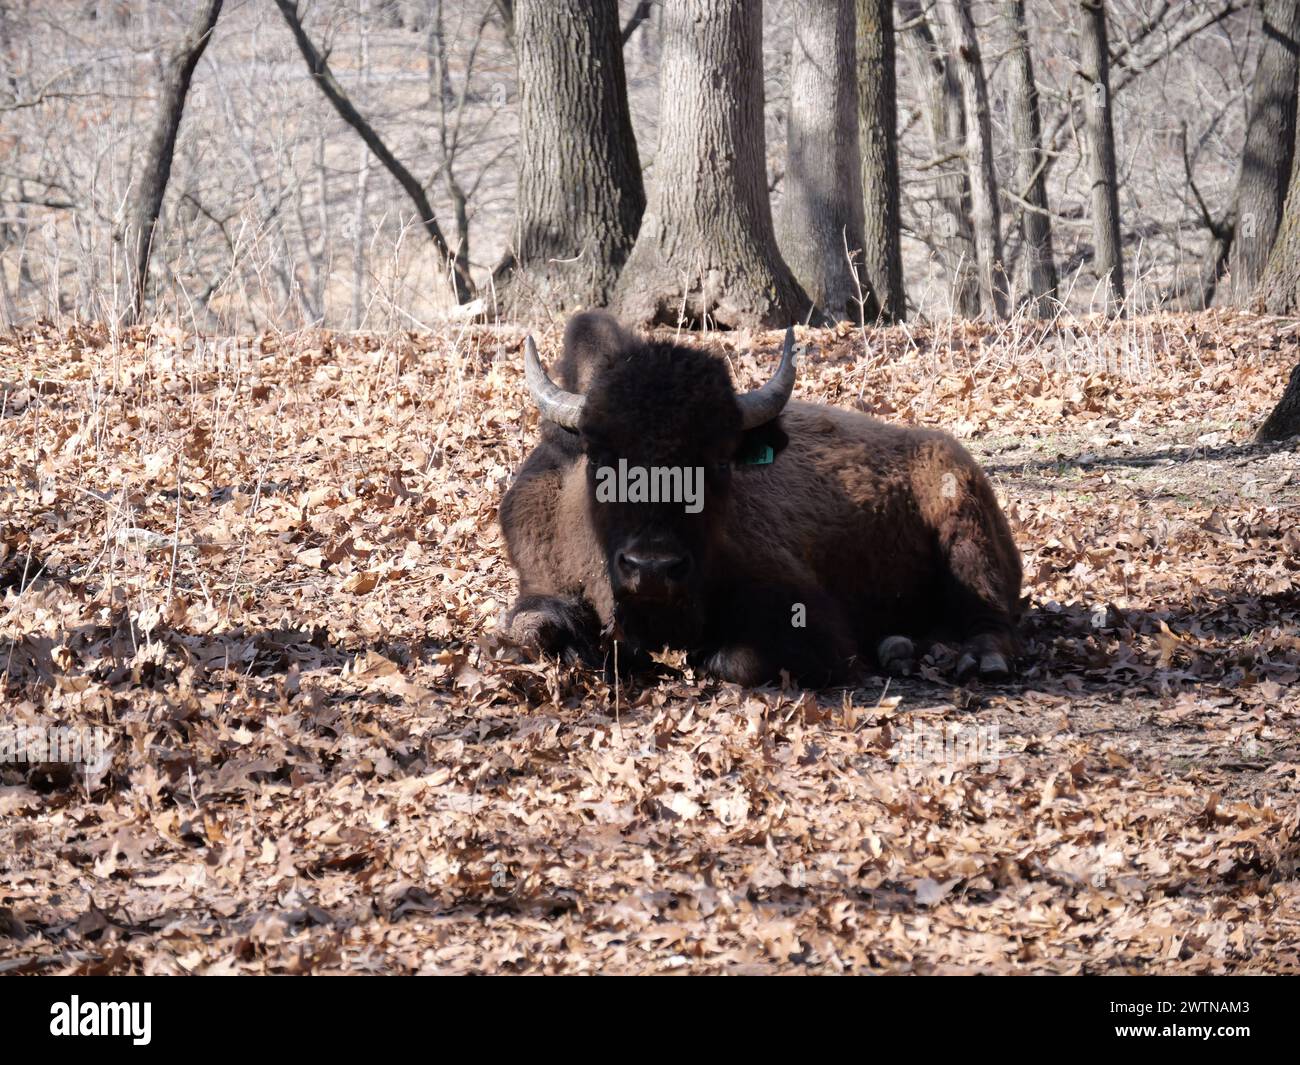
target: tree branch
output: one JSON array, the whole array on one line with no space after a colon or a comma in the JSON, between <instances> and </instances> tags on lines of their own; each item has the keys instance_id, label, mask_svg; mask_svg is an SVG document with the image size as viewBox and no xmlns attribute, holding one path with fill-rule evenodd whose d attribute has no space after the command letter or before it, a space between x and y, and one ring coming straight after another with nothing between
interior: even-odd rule
<instances>
[{"instance_id":1,"label":"tree branch","mask_svg":"<svg viewBox=\"0 0 1300 1065\"><path fill-rule=\"evenodd\" d=\"M651 0L641 0L637 7L621 31L621 44L625 46L637 29L650 15L652 8Z\"/></svg>"},{"instance_id":2,"label":"tree branch","mask_svg":"<svg viewBox=\"0 0 1300 1065\"><path fill-rule=\"evenodd\" d=\"M457 262L435 218L433 209L422 186L391 151L373 128L358 111L331 72L325 59L308 38L298 13L296 0L275 0L290 29L317 85L346 123L352 127L407 194L416 208L419 219L442 259L451 266L456 299L460 303L470 302L473 295L473 284L464 265Z\"/></svg>"}]
</instances>

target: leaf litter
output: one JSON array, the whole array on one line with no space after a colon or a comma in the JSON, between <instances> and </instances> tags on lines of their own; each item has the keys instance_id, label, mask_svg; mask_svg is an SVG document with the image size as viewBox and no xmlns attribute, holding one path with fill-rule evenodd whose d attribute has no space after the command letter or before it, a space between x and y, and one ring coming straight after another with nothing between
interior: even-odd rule
<instances>
[{"instance_id":1,"label":"leaf litter","mask_svg":"<svg viewBox=\"0 0 1300 1065\"><path fill-rule=\"evenodd\" d=\"M1012 683L954 688L942 647L913 679L815 693L703 683L669 653L652 676L614 687L592 674L525 659L494 631L515 590L495 522L498 500L537 432L520 373L520 330L490 327L374 337L310 332L221 340L157 325L112 337L99 326L31 327L0 341L0 725L102 729L110 740L104 765L0 764L0 973L593 972L1232 973L1300 971L1300 697L1300 486L1293 449L1249 443L1300 354L1294 323L1215 311L1205 315L806 331L798 394L956 433L991 472L1026 562L1026 662ZM748 385L762 379L780 336L716 333L702 337ZM909 739L975 732L997 737L992 754L907 757ZM538 334L553 358L559 327Z\"/></svg>"}]
</instances>

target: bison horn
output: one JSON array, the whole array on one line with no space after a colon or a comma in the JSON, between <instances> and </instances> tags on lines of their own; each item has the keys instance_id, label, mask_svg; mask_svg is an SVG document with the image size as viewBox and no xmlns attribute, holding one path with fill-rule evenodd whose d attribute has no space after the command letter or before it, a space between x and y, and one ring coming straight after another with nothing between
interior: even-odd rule
<instances>
[{"instance_id":1,"label":"bison horn","mask_svg":"<svg viewBox=\"0 0 1300 1065\"><path fill-rule=\"evenodd\" d=\"M793 390L796 375L795 362L795 340L793 328L789 327L786 334L780 362L777 369L769 381L759 388L736 397L741 409L743 429L752 429L771 421L781 413L789 400Z\"/></svg>"},{"instance_id":2,"label":"bison horn","mask_svg":"<svg viewBox=\"0 0 1300 1065\"><path fill-rule=\"evenodd\" d=\"M551 380L542 366L532 337L528 336L525 341L525 377L529 392L544 418L564 428L576 430L586 397L562 389Z\"/></svg>"}]
</instances>

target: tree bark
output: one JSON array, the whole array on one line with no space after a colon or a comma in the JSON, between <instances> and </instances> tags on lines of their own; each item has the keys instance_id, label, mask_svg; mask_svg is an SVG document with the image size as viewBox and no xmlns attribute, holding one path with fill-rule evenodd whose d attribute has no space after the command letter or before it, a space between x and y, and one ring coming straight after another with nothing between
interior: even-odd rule
<instances>
[{"instance_id":1,"label":"tree bark","mask_svg":"<svg viewBox=\"0 0 1300 1065\"><path fill-rule=\"evenodd\" d=\"M1009 0L1005 4L1005 17L1010 46L1008 57L1008 107L1015 152L1015 191L1024 202L1021 206L1021 228L1026 252L1026 278L1028 291L1041 317L1053 313L1045 300L1056 295L1058 281L1046 184L1046 157L1043 153L1039 101L1026 25L1024 0Z\"/></svg>"},{"instance_id":2,"label":"tree bark","mask_svg":"<svg viewBox=\"0 0 1300 1065\"><path fill-rule=\"evenodd\" d=\"M973 233L970 215L970 187L964 157L966 123L961 88L951 62L933 35L921 0L899 0L897 5L901 22L898 32L908 64L922 99L934 160L926 169L934 175L935 197L942 209L940 249L953 284L953 310L962 317L975 317L979 312L979 293Z\"/></svg>"},{"instance_id":3,"label":"tree bark","mask_svg":"<svg viewBox=\"0 0 1300 1065\"><path fill-rule=\"evenodd\" d=\"M1300 167L1294 167L1290 176L1281 222L1253 301L1255 309L1270 314L1291 316L1300 311ZM1280 401L1258 430L1257 439L1264 441L1285 439L1300 434L1300 364L1293 369Z\"/></svg>"},{"instance_id":4,"label":"tree bark","mask_svg":"<svg viewBox=\"0 0 1300 1065\"><path fill-rule=\"evenodd\" d=\"M809 302L777 250L767 186L764 130L760 0L664 0L659 135L653 188L637 239L618 283L614 302L620 313L634 324L693 322L731 327L775 327L803 319Z\"/></svg>"},{"instance_id":5,"label":"tree bark","mask_svg":"<svg viewBox=\"0 0 1300 1065\"><path fill-rule=\"evenodd\" d=\"M994 164L991 122L987 86L969 0L939 0L938 9L944 26L949 52L955 63L967 114L966 155L971 191L972 217L979 282L981 309L988 318L1000 318L1006 315L1007 281L1003 258L1000 208Z\"/></svg>"},{"instance_id":6,"label":"tree bark","mask_svg":"<svg viewBox=\"0 0 1300 1065\"><path fill-rule=\"evenodd\" d=\"M1084 109L1091 183L1096 275L1106 285L1108 306L1111 313L1122 313L1125 294L1124 270L1119 218L1118 181L1111 102L1108 40L1104 0L1081 0L1082 25L1080 34L1081 74L1090 88Z\"/></svg>"},{"instance_id":7,"label":"tree bark","mask_svg":"<svg viewBox=\"0 0 1300 1065\"><path fill-rule=\"evenodd\" d=\"M517 0L514 8L520 91L520 146L514 266L504 291L506 306L518 311L527 300L539 300L555 310L606 304L635 241L646 202L627 98L617 0Z\"/></svg>"},{"instance_id":8,"label":"tree bark","mask_svg":"<svg viewBox=\"0 0 1300 1065\"><path fill-rule=\"evenodd\" d=\"M436 220L433 209L421 184L397 158L356 108L335 78L325 59L317 50L304 30L297 8L297 0L275 0L317 85L345 122L353 128L411 199L419 219L442 261L443 266L450 269L455 296L459 303L467 303L473 297L473 285L467 270L450 248Z\"/></svg>"},{"instance_id":9,"label":"tree bark","mask_svg":"<svg viewBox=\"0 0 1300 1065\"><path fill-rule=\"evenodd\" d=\"M858 118L864 212L863 274L873 298L866 313L888 320L902 320L906 314L906 298L902 274L897 136L895 49L892 3L888 0L856 0L857 57L859 101Z\"/></svg>"},{"instance_id":10,"label":"tree bark","mask_svg":"<svg viewBox=\"0 0 1300 1065\"><path fill-rule=\"evenodd\" d=\"M854 11L853 0L808 0L794 26L791 61L788 151L782 204L777 221L778 242L785 259L815 307L828 319L860 320L862 309L849 258L862 250L863 210L857 124Z\"/></svg>"},{"instance_id":11,"label":"tree bark","mask_svg":"<svg viewBox=\"0 0 1300 1065\"><path fill-rule=\"evenodd\" d=\"M1280 223L1294 156L1296 133L1297 85L1300 32L1300 5L1294 0L1265 0L1261 3L1264 39L1254 78L1248 126L1236 193L1237 219L1227 259L1226 283L1219 282L1215 303L1248 303L1265 269Z\"/></svg>"},{"instance_id":12,"label":"tree bark","mask_svg":"<svg viewBox=\"0 0 1300 1065\"><path fill-rule=\"evenodd\" d=\"M132 321L139 321L143 314L148 286L149 268L163 201L169 180L177 138L194 71L206 48L221 12L223 0L204 0L176 49L163 59L158 106L153 129L144 153L129 215L132 220L129 234L132 271L129 314Z\"/></svg>"},{"instance_id":13,"label":"tree bark","mask_svg":"<svg viewBox=\"0 0 1300 1065\"><path fill-rule=\"evenodd\" d=\"M1300 363L1292 370L1288 383L1280 400L1258 431L1256 439L1262 442L1286 439L1300 435Z\"/></svg>"},{"instance_id":14,"label":"tree bark","mask_svg":"<svg viewBox=\"0 0 1300 1065\"><path fill-rule=\"evenodd\" d=\"M1294 315L1300 307L1300 166L1293 170L1281 224L1253 302L1256 310L1275 315Z\"/></svg>"}]
</instances>

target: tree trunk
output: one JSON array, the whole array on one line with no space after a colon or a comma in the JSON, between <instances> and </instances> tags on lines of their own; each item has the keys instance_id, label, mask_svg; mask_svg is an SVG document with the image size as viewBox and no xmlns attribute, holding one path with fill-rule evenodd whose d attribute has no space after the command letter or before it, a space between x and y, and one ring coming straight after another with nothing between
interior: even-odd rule
<instances>
[{"instance_id":1,"label":"tree trunk","mask_svg":"<svg viewBox=\"0 0 1300 1065\"><path fill-rule=\"evenodd\" d=\"M1291 176L1288 193L1279 230L1253 301L1256 309L1273 315L1295 315L1300 308L1300 167L1296 167Z\"/></svg>"},{"instance_id":2,"label":"tree trunk","mask_svg":"<svg viewBox=\"0 0 1300 1065\"><path fill-rule=\"evenodd\" d=\"M615 302L622 315L634 324L687 320L730 327L775 327L803 318L809 302L777 250L766 178L760 0L664 0L659 133L654 185L636 242L618 283Z\"/></svg>"},{"instance_id":3,"label":"tree trunk","mask_svg":"<svg viewBox=\"0 0 1300 1065\"><path fill-rule=\"evenodd\" d=\"M1264 271L1280 222L1292 166L1296 134L1297 80L1300 32L1300 5L1294 0L1263 0L1262 9L1264 40L1255 74L1245 143L1237 189L1237 222L1227 260L1227 283L1220 283L1215 302L1241 304L1249 301Z\"/></svg>"},{"instance_id":4,"label":"tree trunk","mask_svg":"<svg viewBox=\"0 0 1300 1065\"><path fill-rule=\"evenodd\" d=\"M1214 305L1220 284L1226 273L1235 229L1235 221L1231 216L1210 229L1211 242L1205 258L1196 278L1183 284L1185 293L1180 300L1182 308L1193 311L1200 311Z\"/></svg>"},{"instance_id":5,"label":"tree trunk","mask_svg":"<svg viewBox=\"0 0 1300 1065\"><path fill-rule=\"evenodd\" d=\"M787 158L782 205L777 220L778 244L795 276L816 308L829 318L859 320L863 311L848 255L858 255L862 247L863 211L857 123L854 11L853 0L808 0L795 24L792 43Z\"/></svg>"},{"instance_id":6,"label":"tree trunk","mask_svg":"<svg viewBox=\"0 0 1300 1065\"><path fill-rule=\"evenodd\" d=\"M994 164L991 123L987 86L978 42L968 0L940 0L937 6L944 26L949 52L955 63L967 114L966 154L971 190L972 215L982 312L989 318L1005 317L1007 281L1003 259L1000 208Z\"/></svg>"},{"instance_id":7,"label":"tree trunk","mask_svg":"<svg viewBox=\"0 0 1300 1065\"><path fill-rule=\"evenodd\" d=\"M1092 196L1096 276L1107 286L1109 311L1122 314L1125 295L1124 271L1119 219L1118 180L1110 93L1108 41L1104 0L1081 0L1082 25L1080 34L1081 74L1088 86L1089 97L1084 106Z\"/></svg>"},{"instance_id":8,"label":"tree trunk","mask_svg":"<svg viewBox=\"0 0 1300 1065\"><path fill-rule=\"evenodd\" d=\"M440 257L444 268L450 269L456 300L463 305L473 297L473 285L468 272L452 252L438 224L424 188L397 158L356 108L333 75L324 56L319 53L306 33L298 13L297 0L275 0L318 87L346 123L353 128L402 188L414 205L419 219Z\"/></svg>"},{"instance_id":9,"label":"tree trunk","mask_svg":"<svg viewBox=\"0 0 1300 1065\"><path fill-rule=\"evenodd\" d=\"M1010 47L1008 57L1008 109L1015 151L1015 191L1021 199L1021 227L1025 246L1027 288L1039 314L1046 317L1053 312L1044 299L1056 296L1058 282L1046 185L1046 157L1042 150L1041 117L1025 18L1024 0L1008 0L1004 8Z\"/></svg>"},{"instance_id":10,"label":"tree trunk","mask_svg":"<svg viewBox=\"0 0 1300 1065\"><path fill-rule=\"evenodd\" d=\"M1256 439L1262 442L1280 440L1300 435L1300 363L1292 370L1288 383L1280 400L1258 431Z\"/></svg>"},{"instance_id":11,"label":"tree trunk","mask_svg":"<svg viewBox=\"0 0 1300 1065\"><path fill-rule=\"evenodd\" d=\"M131 290L129 310L131 321L139 321L143 314L148 284L149 267L162 205L170 175L177 137L194 71L210 39L221 11L223 0L204 0L177 48L163 60L158 106L153 129L142 160L129 215L132 219L130 231Z\"/></svg>"},{"instance_id":12,"label":"tree trunk","mask_svg":"<svg viewBox=\"0 0 1300 1065\"><path fill-rule=\"evenodd\" d=\"M645 204L640 165L628 107L617 0L517 0L514 10L520 91L520 144L516 231L513 250L513 269L504 291L506 306L516 312L530 302L540 301L554 311L606 304L636 238Z\"/></svg>"},{"instance_id":13,"label":"tree trunk","mask_svg":"<svg viewBox=\"0 0 1300 1065\"><path fill-rule=\"evenodd\" d=\"M899 0L898 9L902 22L898 32L923 104L934 160L926 169L934 174L934 194L943 212L941 219L940 246L954 289L953 310L962 317L975 317L979 312L979 293L973 233L970 216L970 189L964 154L966 127L961 88L952 64L936 40L928 22L921 0Z\"/></svg>"},{"instance_id":14,"label":"tree trunk","mask_svg":"<svg viewBox=\"0 0 1300 1065\"><path fill-rule=\"evenodd\" d=\"M1300 311L1300 167L1294 167L1290 177L1281 223L1254 298L1255 309L1270 314L1291 316ZM1282 397L1274 409L1258 430L1257 439L1263 441L1283 439L1300 434L1300 364L1292 372Z\"/></svg>"},{"instance_id":15,"label":"tree trunk","mask_svg":"<svg viewBox=\"0 0 1300 1065\"><path fill-rule=\"evenodd\" d=\"M901 260L895 50L892 4L889 0L856 0L859 138L864 206L863 274L873 298L866 311L887 320L902 320L907 312Z\"/></svg>"}]
</instances>

